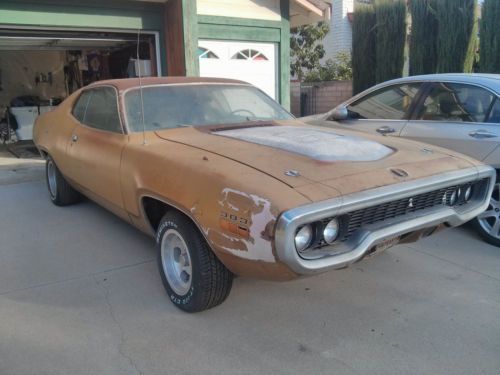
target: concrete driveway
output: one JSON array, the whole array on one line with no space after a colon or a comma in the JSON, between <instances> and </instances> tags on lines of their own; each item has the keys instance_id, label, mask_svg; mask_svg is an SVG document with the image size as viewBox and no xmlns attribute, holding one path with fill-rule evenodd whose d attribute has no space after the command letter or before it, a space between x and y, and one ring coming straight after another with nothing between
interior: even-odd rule
<instances>
[{"instance_id":1,"label":"concrete driveway","mask_svg":"<svg viewBox=\"0 0 500 375\"><path fill-rule=\"evenodd\" d=\"M49 201L42 176L42 165L0 166L0 375L155 374L445 374L500 374L500 250L482 242L470 231L462 229L448 230L416 244L396 247L347 269L287 283L273 283L242 278L236 279L230 296L224 304L206 312L190 315L177 310L166 298L155 263L156 250L152 240L91 202L65 208L54 207Z\"/></svg>"}]
</instances>

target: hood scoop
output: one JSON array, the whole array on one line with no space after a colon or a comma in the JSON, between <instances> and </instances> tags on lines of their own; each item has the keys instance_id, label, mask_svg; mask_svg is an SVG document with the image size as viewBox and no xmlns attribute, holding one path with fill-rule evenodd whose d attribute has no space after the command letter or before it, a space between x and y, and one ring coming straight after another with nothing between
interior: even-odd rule
<instances>
[{"instance_id":1,"label":"hood scoop","mask_svg":"<svg viewBox=\"0 0 500 375\"><path fill-rule=\"evenodd\" d=\"M359 162L379 160L392 154L394 150L380 143L359 137L338 134L332 131L311 128L291 126L261 126L257 127L230 129L218 129L212 134L240 140L274 148L302 155L322 162L346 161Z\"/></svg>"}]
</instances>

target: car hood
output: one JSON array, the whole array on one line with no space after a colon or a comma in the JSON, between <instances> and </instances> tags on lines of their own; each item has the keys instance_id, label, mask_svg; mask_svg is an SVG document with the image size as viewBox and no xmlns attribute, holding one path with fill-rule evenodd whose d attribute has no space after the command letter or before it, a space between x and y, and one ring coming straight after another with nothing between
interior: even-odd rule
<instances>
[{"instance_id":1,"label":"car hood","mask_svg":"<svg viewBox=\"0 0 500 375\"><path fill-rule=\"evenodd\" d=\"M373 136L342 130L306 125L299 121L258 123L213 127L189 127L158 131L155 134L162 139L192 146L229 158L265 173L300 191L312 200L325 199L333 195L344 194L437 174L444 172L474 166L472 162L450 151L441 149L411 141L389 137Z\"/></svg>"}]
</instances>

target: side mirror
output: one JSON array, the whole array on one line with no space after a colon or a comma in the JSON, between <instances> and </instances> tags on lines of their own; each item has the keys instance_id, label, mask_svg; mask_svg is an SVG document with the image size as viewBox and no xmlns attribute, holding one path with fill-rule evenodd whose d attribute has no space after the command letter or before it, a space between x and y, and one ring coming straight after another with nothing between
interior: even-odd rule
<instances>
[{"instance_id":1,"label":"side mirror","mask_svg":"<svg viewBox=\"0 0 500 375\"><path fill-rule=\"evenodd\" d=\"M346 106L340 105L335 108L329 113L328 120L333 120L338 121L345 120L349 118L349 114L348 110Z\"/></svg>"}]
</instances>

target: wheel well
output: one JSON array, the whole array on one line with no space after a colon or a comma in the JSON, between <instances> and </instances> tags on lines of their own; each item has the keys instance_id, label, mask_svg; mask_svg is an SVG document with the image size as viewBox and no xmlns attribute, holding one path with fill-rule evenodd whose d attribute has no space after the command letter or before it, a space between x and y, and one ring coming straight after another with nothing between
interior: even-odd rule
<instances>
[{"instance_id":1,"label":"wheel well","mask_svg":"<svg viewBox=\"0 0 500 375\"><path fill-rule=\"evenodd\" d=\"M159 225L161 220L166 213L170 211L174 211L179 213L186 217L190 221L196 226L191 217L190 217L180 210L162 201L155 198L147 197L142 198L142 205L145 215L154 231L156 231Z\"/></svg>"},{"instance_id":2,"label":"wheel well","mask_svg":"<svg viewBox=\"0 0 500 375\"><path fill-rule=\"evenodd\" d=\"M48 153L46 151L39 149L39 151L41 155L44 159L47 159L48 155Z\"/></svg>"}]
</instances>

